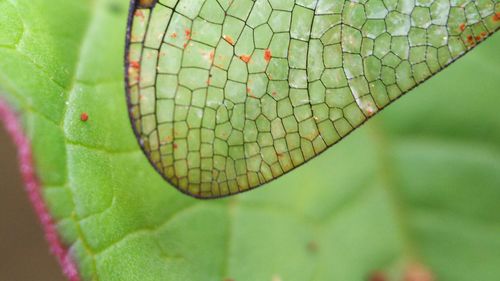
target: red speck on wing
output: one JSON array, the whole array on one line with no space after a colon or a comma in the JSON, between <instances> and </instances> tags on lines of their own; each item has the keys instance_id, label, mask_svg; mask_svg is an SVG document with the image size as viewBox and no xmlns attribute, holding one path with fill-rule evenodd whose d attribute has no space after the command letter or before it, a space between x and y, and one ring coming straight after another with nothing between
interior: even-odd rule
<instances>
[{"instance_id":1,"label":"red speck on wing","mask_svg":"<svg viewBox=\"0 0 500 281\"><path fill-rule=\"evenodd\" d=\"M140 63L137 61L131 61L130 63L130 67L134 68L135 69L140 69Z\"/></svg>"},{"instance_id":2,"label":"red speck on wing","mask_svg":"<svg viewBox=\"0 0 500 281\"><path fill-rule=\"evenodd\" d=\"M192 33L190 29L186 29L185 31L185 35L187 40L191 40L191 37Z\"/></svg>"},{"instance_id":3,"label":"red speck on wing","mask_svg":"<svg viewBox=\"0 0 500 281\"><path fill-rule=\"evenodd\" d=\"M264 57L265 61L269 63L272 58L272 54L270 50L268 49L266 49L264 55Z\"/></svg>"}]
</instances>

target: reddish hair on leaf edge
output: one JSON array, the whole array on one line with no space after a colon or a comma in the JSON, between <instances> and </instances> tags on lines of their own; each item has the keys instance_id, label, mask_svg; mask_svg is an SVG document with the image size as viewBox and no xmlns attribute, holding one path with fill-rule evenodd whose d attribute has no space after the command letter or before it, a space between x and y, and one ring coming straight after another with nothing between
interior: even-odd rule
<instances>
[{"instance_id":1,"label":"reddish hair on leaf edge","mask_svg":"<svg viewBox=\"0 0 500 281\"><path fill-rule=\"evenodd\" d=\"M30 201L42 225L46 239L49 243L52 254L56 256L63 272L70 281L81 281L77 267L69 253L68 249L61 241L54 222L43 199L40 183L36 174L33 162L33 158L30 141L24 132L17 115L14 112L4 101L0 99L0 120L4 125L13 142L17 146L18 157L21 173Z\"/></svg>"}]
</instances>

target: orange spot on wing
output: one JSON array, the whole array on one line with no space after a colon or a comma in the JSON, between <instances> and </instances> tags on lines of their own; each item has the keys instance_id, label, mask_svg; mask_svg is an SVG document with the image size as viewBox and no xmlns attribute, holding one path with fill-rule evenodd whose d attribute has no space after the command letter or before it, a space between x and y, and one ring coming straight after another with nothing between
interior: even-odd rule
<instances>
[{"instance_id":1,"label":"orange spot on wing","mask_svg":"<svg viewBox=\"0 0 500 281\"><path fill-rule=\"evenodd\" d=\"M256 98L254 94L253 94L251 89L249 88L247 88L247 92L248 96L252 98Z\"/></svg>"},{"instance_id":2,"label":"orange spot on wing","mask_svg":"<svg viewBox=\"0 0 500 281\"><path fill-rule=\"evenodd\" d=\"M492 18L494 19L492 20L496 22L500 21L500 12L498 12L494 14Z\"/></svg>"},{"instance_id":3,"label":"orange spot on wing","mask_svg":"<svg viewBox=\"0 0 500 281\"><path fill-rule=\"evenodd\" d=\"M161 145L164 145L170 143L172 141L172 137L171 136L167 136L161 141Z\"/></svg>"},{"instance_id":4,"label":"orange spot on wing","mask_svg":"<svg viewBox=\"0 0 500 281\"><path fill-rule=\"evenodd\" d=\"M232 37L228 35L223 35L223 39L229 43L229 44L234 45L235 43Z\"/></svg>"},{"instance_id":5,"label":"orange spot on wing","mask_svg":"<svg viewBox=\"0 0 500 281\"><path fill-rule=\"evenodd\" d=\"M185 35L187 40L191 40L191 37L192 33L190 29L186 29L185 31Z\"/></svg>"},{"instance_id":6,"label":"orange spot on wing","mask_svg":"<svg viewBox=\"0 0 500 281\"><path fill-rule=\"evenodd\" d=\"M462 31L464 31L466 27L465 23L461 23L459 26L459 29Z\"/></svg>"},{"instance_id":7,"label":"orange spot on wing","mask_svg":"<svg viewBox=\"0 0 500 281\"><path fill-rule=\"evenodd\" d=\"M269 63L272 58L272 54L270 50L268 49L266 49L264 55L264 57L265 61Z\"/></svg>"},{"instance_id":8,"label":"orange spot on wing","mask_svg":"<svg viewBox=\"0 0 500 281\"><path fill-rule=\"evenodd\" d=\"M247 55L242 55L241 54L240 59L246 63L249 63L251 59L251 56Z\"/></svg>"},{"instance_id":9,"label":"orange spot on wing","mask_svg":"<svg viewBox=\"0 0 500 281\"><path fill-rule=\"evenodd\" d=\"M134 16L141 18L143 20L145 19L144 14L142 10L136 10L134 14Z\"/></svg>"},{"instance_id":10,"label":"orange spot on wing","mask_svg":"<svg viewBox=\"0 0 500 281\"><path fill-rule=\"evenodd\" d=\"M140 79L139 75L140 69L140 63L137 61L130 61L128 70L129 74L131 80L139 81Z\"/></svg>"}]
</instances>

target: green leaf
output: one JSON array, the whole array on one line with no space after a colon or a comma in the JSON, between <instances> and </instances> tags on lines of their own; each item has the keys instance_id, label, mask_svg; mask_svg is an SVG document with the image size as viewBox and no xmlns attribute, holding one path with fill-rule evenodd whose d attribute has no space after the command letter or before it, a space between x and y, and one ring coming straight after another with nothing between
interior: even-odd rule
<instances>
[{"instance_id":1,"label":"green leaf","mask_svg":"<svg viewBox=\"0 0 500 281\"><path fill-rule=\"evenodd\" d=\"M80 1L0 0L0 95L20 112L26 132L31 139L36 165L46 199L61 235L77 262L83 280L119 281L138 280L233 280L237 281L276 280L366 280L374 272L384 272L392 280L397 280L422 266L440 281L496 280L499 274L500 188L500 120L498 116L498 72L500 36L496 35L465 57L406 97L344 141L295 172L271 183L265 188L224 200L200 201L186 197L171 188L151 166L137 144L128 117L123 82L123 47L128 2L110 0ZM88 113L88 122L81 121L81 113Z\"/></svg>"}]
</instances>

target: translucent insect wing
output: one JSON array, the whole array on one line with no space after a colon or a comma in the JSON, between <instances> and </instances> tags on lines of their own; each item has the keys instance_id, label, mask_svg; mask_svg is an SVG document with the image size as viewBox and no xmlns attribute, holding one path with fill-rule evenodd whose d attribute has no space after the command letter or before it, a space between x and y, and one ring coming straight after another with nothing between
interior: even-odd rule
<instances>
[{"instance_id":1,"label":"translucent insect wing","mask_svg":"<svg viewBox=\"0 0 500 281\"><path fill-rule=\"evenodd\" d=\"M222 0L132 0L127 38L126 63L126 87L132 124L142 148L152 164L163 177L182 192L200 198L216 198L247 191L270 181L303 164L339 141L389 104L451 63L496 31L500 25L499 3L495 1L451 1L445 0L409 1L358 1L321 0L309 1L274 0Z\"/></svg>"}]
</instances>

